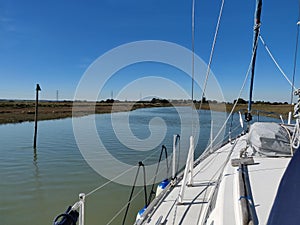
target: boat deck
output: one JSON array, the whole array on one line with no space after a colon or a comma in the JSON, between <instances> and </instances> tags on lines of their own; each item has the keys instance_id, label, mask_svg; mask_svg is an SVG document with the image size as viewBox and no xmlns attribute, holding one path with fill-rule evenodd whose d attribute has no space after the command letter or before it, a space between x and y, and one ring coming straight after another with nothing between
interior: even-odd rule
<instances>
[{"instance_id":1,"label":"boat deck","mask_svg":"<svg viewBox=\"0 0 300 225\"><path fill-rule=\"evenodd\" d=\"M148 219L142 224L206 224L241 224L241 211L239 207L241 197L239 193L238 184L238 168L231 165L230 160L234 158L239 158L240 152L247 145L246 141L247 135L241 137L233 144L229 143L210 155L194 168L193 182L193 186L186 186L182 204L177 204L177 202L182 182L175 186L173 189L153 211ZM250 181L257 217L260 223L265 225L282 176L291 158L270 158L254 157L255 164L248 167Z\"/></svg>"},{"instance_id":2,"label":"boat deck","mask_svg":"<svg viewBox=\"0 0 300 225\"><path fill-rule=\"evenodd\" d=\"M257 157L254 159L257 164L249 167L249 174L252 192L258 220L262 224L267 224L268 217L272 207L277 191L279 185L282 177L291 158L259 158Z\"/></svg>"},{"instance_id":3,"label":"boat deck","mask_svg":"<svg viewBox=\"0 0 300 225\"><path fill-rule=\"evenodd\" d=\"M227 144L215 152L210 155L197 166L194 169L193 182L193 186L187 186L184 193L183 204L176 204L182 183L181 181L162 202L152 215L151 220L147 220L145 224L197 224L204 219L213 193L217 185L217 181L224 169L232 152L236 149L240 149L246 146L245 141L240 141L236 144Z\"/></svg>"}]
</instances>

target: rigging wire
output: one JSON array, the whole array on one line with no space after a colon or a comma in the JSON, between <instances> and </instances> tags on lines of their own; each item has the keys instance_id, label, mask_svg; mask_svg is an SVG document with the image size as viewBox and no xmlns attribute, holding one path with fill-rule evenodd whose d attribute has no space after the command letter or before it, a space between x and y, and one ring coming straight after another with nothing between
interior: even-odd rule
<instances>
[{"instance_id":1,"label":"rigging wire","mask_svg":"<svg viewBox=\"0 0 300 225\"><path fill-rule=\"evenodd\" d=\"M294 58L294 65L293 70L292 85L294 86L295 77L297 61L298 44L299 34L300 17L300 0L299 0L298 9L298 16L297 27L296 42ZM293 102L294 91L292 87L291 90L291 97L290 104L294 103Z\"/></svg>"},{"instance_id":2,"label":"rigging wire","mask_svg":"<svg viewBox=\"0 0 300 225\"><path fill-rule=\"evenodd\" d=\"M211 68L212 61L214 53L215 46L217 39L219 29L220 25L221 18L223 13L223 9L225 1L226 0L222 0L222 1L221 5L218 19L215 32L212 46L210 55L209 62L207 68L206 75L203 87L201 100L199 109L201 109L202 108L203 100L205 96L205 93L209 76Z\"/></svg>"},{"instance_id":3,"label":"rigging wire","mask_svg":"<svg viewBox=\"0 0 300 225\"><path fill-rule=\"evenodd\" d=\"M133 169L137 167L135 166L133 166L121 173L117 176L110 180L109 180L103 184L94 189L85 195L87 197L91 195L99 190L103 188L107 185L111 183L128 172Z\"/></svg>"},{"instance_id":4,"label":"rigging wire","mask_svg":"<svg viewBox=\"0 0 300 225\"><path fill-rule=\"evenodd\" d=\"M126 202L115 215L116 216L113 216L107 224L108 225L112 223L120 214L124 211L128 204L128 202ZM131 199L129 202L131 203L132 202L140 195L143 190L144 192L144 188L141 188ZM166 171L160 170L156 175L160 174ZM150 180L150 181L154 180L155 176L153 176ZM136 166L135 167L136 169Z\"/></svg>"},{"instance_id":5,"label":"rigging wire","mask_svg":"<svg viewBox=\"0 0 300 225\"><path fill-rule=\"evenodd\" d=\"M260 34L259 37L266 50L271 58L273 62L274 62L278 69L285 78L287 81L291 86L294 91L297 90L294 85L288 78L287 76L277 62L274 57L270 50L264 41L264 40Z\"/></svg>"},{"instance_id":6,"label":"rigging wire","mask_svg":"<svg viewBox=\"0 0 300 225\"><path fill-rule=\"evenodd\" d=\"M133 166L129 168L115 177L111 179L103 184L95 188L89 192L85 195L86 198L91 195L98 191L99 190L103 188L109 184L113 182L120 177L132 170L136 168L138 166ZM127 207L128 203L128 201L120 210L107 224L111 224L111 222L115 220L120 213ZM161 149L158 149L148 156L143 159L143 161L147 161L149 159ZM145 189L141 189L137 194L133 196L130 202L131 202L144 190L145 192ZM161 173L165 171L159 171L156 175L156 176ZM154 179L155 175L149 180L150 181L152 181Z\"/></svg>"},{"instance_id":7,"label":"rigging wire","mask_svg":"<svg viewBox=\"0 0 300 225\"><path fill-rule=\"evenodd\" d=\"M115 177L113 178L101 185L92 190L85 195L86 199L89 195L91 195L99 190L103 188L109 184L113 182L117 179L125 174L130 171L136 168L136 166L133 166L129 168ZM161 149L158 149L151 154L142 160L144 162L146 161L159 151Z\"/></svg>"},{"instance_id":8,"label":"rigging wire","mask_svg":"<svg viewBox=\"0 0 300 225\"><path fill-rule=\"evenodd\" d=\"M116 213L115 214L110 220L107 224L108 225L112 223L125 209L127 206L128 202L125 203L127 204L124 204L120 210ZM143 190L144 192L144 189L140 189L132 198L130 202L132 202L140 195Z\"/></svg>"},{"instance_id":9,"label":"rigging wire","mask_svg":"<svg viewBox=\"0 0 300 225\"><path fill-rule=\"evenodd\" d=\"M227 123L234 111L238 103L236 100L229 114L224 122L222 126L219 130L217 134L209 145L208 147L202 154L206 153L211 147L212 143L214 143L221 133L225 127ZM237 98L238 100L241 96L242 92L243 91L245 86L247 82L248 77L250 73L250 71L252 67L252 63L254 59L254 52L252 52L252 55L250 63L243 83ZM256 42L256 46L254 46L256 49L258 42Z\"/></svg>"},{"instance_id":10,"label":"rigging wire","mask_svg":"<svg viewBox=\"0 0 300 225\"><path fill-rule=\"evenodd\" d=\"M192 3L192 38L191 36L192 40L192 88L191 92L192 102L193 104L194 96L194 69L195 65L194 67L195 51L195 0L193 0Z\"/></svg>"},{"instance_id":11,"label":"rigging wire","mask_svg":"<svg viewBox=\"0 0 300 225\"><path fill-rule=\"evenodd\" d=\"M202 97L200 103L199 109L203 108L202 107L203 101L205 94L207 84L210 72L211 65L215 48L216 43L219 29L220 25L221 17L222 17L225 0L222 0L218 18L215 32L212 46L209 61L207 68L206 75L203 87L202 93ZM192 137L194 133L194 122L193 124L194 118L194 87L195 67L195 61L194 63L195 57L195 0L193 0L192 3L192 104Z\"/></svg>"},{"instance_id":12,"label":"rigging wire","mask_svg":"<svg viewBox=\"0 0 300 225\"><path fill-rule=\"evenodd\" d=\"M194 127L194 92L194 88L195 70L195 0L193 0L192 3L192 31L191 35L192 43L192 73L191 96L191 119L192 117L191 124L192 122L191 131L191 135L193 136L195 128Z\"/></svg>"},{"instance_id":13,"label":"rigging wire","mask_svg":"<svg viewBox=\"0 0 300 225\"><path fill-rule=\"evenodd\" d=\"M209 62L207 68L205 80L203 86L202 94L201 96L199 110L201 110L204 100L204 98L208 81L209 75L214 53L216 43L219 29L220 25L220 22L222 17L225 0L222 0L221 6L220 9L219 14L215 31L213 42L210 54ZM212 144L214 140L210 143Z\"/></svg>"}]
</instances>

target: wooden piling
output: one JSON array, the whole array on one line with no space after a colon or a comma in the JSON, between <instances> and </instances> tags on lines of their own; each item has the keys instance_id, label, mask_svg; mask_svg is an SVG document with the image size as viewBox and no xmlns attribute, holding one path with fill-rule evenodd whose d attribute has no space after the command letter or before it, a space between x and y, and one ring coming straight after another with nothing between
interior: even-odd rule
<instances>
[{"instance_id":1,"label":"wooden piling","mask_svg":"<svg viewBox=\"0 0 300 225\"><path fill-rule=\"evenodd\" d=\"M42 90L41 89L38 83L36 86L36 95L35 110L35 120L34 135L34 141L33 146L34 150L36 147L37 137L37 133L38 117L38 92Z\"/></svg>"}]
</instances>

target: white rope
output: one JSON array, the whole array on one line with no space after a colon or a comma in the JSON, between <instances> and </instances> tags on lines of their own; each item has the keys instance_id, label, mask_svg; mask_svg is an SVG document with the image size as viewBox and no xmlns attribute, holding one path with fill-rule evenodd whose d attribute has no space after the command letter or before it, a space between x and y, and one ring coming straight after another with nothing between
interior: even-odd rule
<instances>
[{"instance_id":1,"label":"white rope","mask_svg":"<svg viewBox=\"0 0 300 225\"><path fill-rule=\"evenodd\" d=\"M299 119L296 119L295 130L292 137L292 146L294 149L298 149L298 148L300 145L300 132Z\"/></svg>"},{"instance_id":2,"label":"white rope","mask_svg":"<svg viewBox=\"0 0 300 225\"><path fill-rule=\"evenodd\" d=\"M223 11L224 3L226 1L222 0L222 4L221 5L217 23L215 32L212 46L210 55L209 62L207 68L205 80L203 86L202 94L201 97L203 97L199 100L201 100L199 109L201 110L203 102L203 99L205 95L206 87L207 85L210 72L211 65L213 57L215 46L217 38L220 25L220 23ZM194 16L195 0L193 0L192 5L192 49L193 53L192 64L192 75L193 79L192 88L192 106L194 105L193 101L194 91L194 19L195 21ZM192 135L193 137L194 129L194 122L192 125ZM193 108L192 111L192 118L194 118L193 115Z\"/></svg>"},{"instance_id":3,"label":"white rope","mask_svg":"<svg viewBox=\"0 0 300 225\"><path fill-rule=\"evenodd\" d=\"M293 91L297 90L293 84L288 78L287 76L279 65L275 59L273 55L270 51L270 50L264 41L261 35L259 35L259 37L266 50L273 61L281 73L285 78L293 89L295 90Z\"/></svg>"},{"instance_id":4,"label":"white rope","mask_svg":"<svg viewBox=\"0 0 300 225\"><path fill-rule=\"evenodd\" d=\"M201 104L202 106L202 101L205 94L207 84L209 75L214 52L216 42L219 29L221 19L223 11L224 3L226 1L222 0L222 2L221 6L217 23L215 32L212 46L209 61L209 63L208 63L206 75L203 87L202 94ZM201 110L201 105L200 108Z\"/></svg>"},{"instance_id":5,"label":"white rope","mask_svg":"<svg viewBox=\"0 0 300 225\"><path fill-rule=\"evenodd\" d=\"M291 156L293 156L293 138L290 133L289 129L285 126L284 127L284 123L283 123L279 125L283 128L284 128L287 133L289 137L290 144L290 148ZM297 126L296 128L297 125L295 125L295 129L297 129Z\"/></svg>"},{"instance_id":6,"label":"white rope","mask_svg":"<svg viewBox=\"0 0 300 225\"><path fill-rule=\"evenodd\" d=\"M203 100L205 95L206 87L207 85L210 72L211 65L213 57L215 46L217 38L220 25L220 23L223 11L225 1L223 0L222 1L220 9L217 23L215 32L212 46L210 55L209 62L207 67L206 76L204 81L202 93L201 98L202 96L199 108L201 110L203 104ZM211 143L213 143L214 139Z\"/></svg>"}]
</instances>

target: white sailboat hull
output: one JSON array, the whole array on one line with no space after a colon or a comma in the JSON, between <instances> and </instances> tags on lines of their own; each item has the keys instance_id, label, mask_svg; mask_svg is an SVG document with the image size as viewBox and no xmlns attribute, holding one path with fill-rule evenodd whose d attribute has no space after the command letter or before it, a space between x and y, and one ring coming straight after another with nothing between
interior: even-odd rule
<instances>
[{"instance_id":1,"label":"white sailboat hull","mask_svg":"<svg viewBox=\"0 0 300 225\"><path fill-rule=\"evenodd\" d=\"M233 167L231 163L232 159L240 158L240 152L247 147L248 134L238 138L232 143L228 143L204 159L194 168L193 175L193 185L185 187L185 192L182 204L178 204L178 199L182 181L177 184L164 193L165 196L161 196L162 200L154 206L150 206L143 216L144 221L137 221L137 224L197 224L222 225L245 224L245 220L243 214L243 207L241 203L242 199L250 200L249 196L242 196L240 188L239 171L239 167ZM259 224L266 224L275 198L280 181L290 160L290 157L279 157L273 158L268 157L254 156L254 165L248 165L248 171L255 211Z\"/></svg>"}]
</instances>

